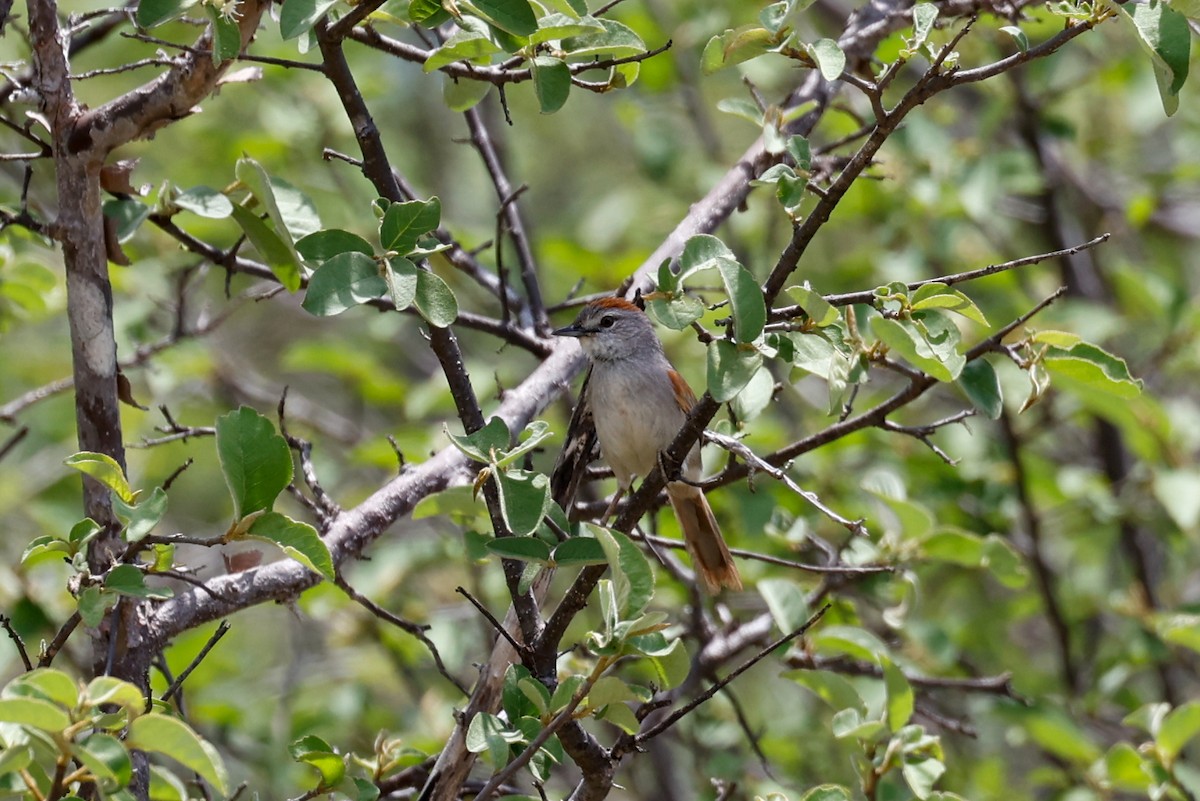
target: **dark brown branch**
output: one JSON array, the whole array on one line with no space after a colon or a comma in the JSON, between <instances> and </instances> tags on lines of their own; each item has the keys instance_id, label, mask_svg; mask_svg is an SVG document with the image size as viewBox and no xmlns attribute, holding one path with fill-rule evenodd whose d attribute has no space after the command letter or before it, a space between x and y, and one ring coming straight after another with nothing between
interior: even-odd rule
<instances>
[{"instance_id":1,"label":"dark brown branch","mask_svg":"<svg viewBox=\"0 0 1200 801\"><path fill-rule=\"evenodd\" d=\"M714 695L777 649L791 642L804 634L821 619L832 604L826 603L809 617L802 625L771 643L714 684L687 704L673 712L664 719L647 729L639 732L633 739L635 745L640 745L661 734Z\"/></svg>"},{"instance_id":2,"label":"dark brown branch","mask_svg":"<svg viewBox=\"0 0 1200 801\"><path fill-rule=\"evenodd\" d=\"M212 635L202 648L188 665L171 683L160 699L165 702L170 701L172 697L181 691L183 683L231 628L227 621L222 620Z\"/></svg>"},{"instance_id":3,"label":"dark brown branch","mask_svg":"<svg viewBox=\"0 0 1200 801\"><path fill-rule=\"evenodd\" d=\"M34 669L33 664L25 647L23 640L13 626L11 618L5 615L0 615L0 625L6 632L16 648L26 671L30 671Z\"/></svg>"},{"instance_id":4,"label":"dark brown branch","mask_svg":"<svg viewBox=\"0 0 1200 801\"><path fill-rule=\"evenodd\" d=\"M376 617L402 630L421 641L430 652L438 672L465 696L470 694L467 689L447 668L436 646L426 634L430 627L426 624L418 624L400 617L383 608L353 588L339 570L336 575L338 585L349 597Z\"/></svg>"},{"instance_id":5,"label":"dark brown branch","mask_svg":"<svg viewBox=\"0 0 1200 801\"><path fill-rule=\"evenodd\" d=\"M80 613L76 610L64 623L51 641L45 648L39 658L38 667L49 667L59 652L81 621Z\"/></svg>"},{"instance_id":6,"label":"dark brown branch","mask_svg":"<svg viewBox=\"0 0 1200 801\"><path fill-rule=\"evenodd\" d=\"M462 586L457 586L456 591L469 601L476 609L489 623L498 634L505 639L514 651L521 654L529 653L529 647L517 642L499 620L477 599Z\"/></svg>"}]
</instances>

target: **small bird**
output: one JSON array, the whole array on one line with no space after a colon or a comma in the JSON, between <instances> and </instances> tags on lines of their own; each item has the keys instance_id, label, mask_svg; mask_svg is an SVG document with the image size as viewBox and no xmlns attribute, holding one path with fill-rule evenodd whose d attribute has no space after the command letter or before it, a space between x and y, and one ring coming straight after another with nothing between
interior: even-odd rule
<instances>
[{"instance_id":1,"label":"small bird","mask_svg":"<svg viewBox=\"0 0 1200 801\"><path fill-rule=\"evenodd\" d=\"M645 477L658 463L659 453L668 447L682 427L696 399L686 381L671 365L648 317L638 306L615 296L586 304L572 324L557 330L553 334L578 338L592 365L571 423L574 428L590 414L602 454L614 472L619 488L604 518L613 512L621 496L629 489L635 476ZM699 576L709 593L717 593L722 586L739 591L742 587L740 576L705 496L699 488L682 481L668 482L666 489ZM702 470L699 443L688 454L682 466L683 477L692 483L700 479ZM581 432L568 432L568 449ZM573 457L578 474L579 453Z\"/></svg>"}]
</instances>

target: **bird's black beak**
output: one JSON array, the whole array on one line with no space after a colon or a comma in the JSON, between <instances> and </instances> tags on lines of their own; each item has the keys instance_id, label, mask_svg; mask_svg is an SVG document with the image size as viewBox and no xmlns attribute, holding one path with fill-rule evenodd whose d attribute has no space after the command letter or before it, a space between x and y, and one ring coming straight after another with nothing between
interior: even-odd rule
<instances>
[{"instance_id":1,"label":"bird's black beak","mask_svg":"<svg viewBox=\"0 0 1200 801\"><path fill-rule=\"evenodd\" d=\"M555 330L551 333L555 336L581 337L590 332L576 323L572 323L571 325Z\"/></svg>"}]
</instances>

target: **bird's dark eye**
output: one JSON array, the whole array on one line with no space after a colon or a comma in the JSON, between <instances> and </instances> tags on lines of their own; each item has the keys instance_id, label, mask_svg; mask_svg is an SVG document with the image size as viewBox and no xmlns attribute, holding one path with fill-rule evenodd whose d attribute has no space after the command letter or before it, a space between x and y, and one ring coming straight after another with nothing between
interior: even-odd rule
<instances>
[{"instance_id":1,"label":"bird's dark eye","mask_svg":"<svg viewBox=\"0 0 1200 801\"><path fill-rule=\"evenodd\" d=\"M602 328L611 328L615 322L615 318L610 315L605 315L600 321L599 326Z\"/></svg>"}]
</instances>

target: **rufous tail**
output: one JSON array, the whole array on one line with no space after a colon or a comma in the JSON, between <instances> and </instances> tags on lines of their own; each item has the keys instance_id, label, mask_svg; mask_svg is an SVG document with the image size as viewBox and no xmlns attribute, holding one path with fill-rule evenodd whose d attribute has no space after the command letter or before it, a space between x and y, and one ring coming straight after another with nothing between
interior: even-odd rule
<instances>
[{"instance_id":1,"label":"rufous tail","mask_svg":"<svg viewBox=\"0 0 1200 801\"><path fill-rule=\"evenodd\" d=\"M687 547L692 557L695 570L709 594L717 594L723 586L733 590L742 590L742 584L739 573L720 531L712 511L704 495L698 488L677 482L667 485L668 495L682 529Z\"/></svg>"}]
</instances>

